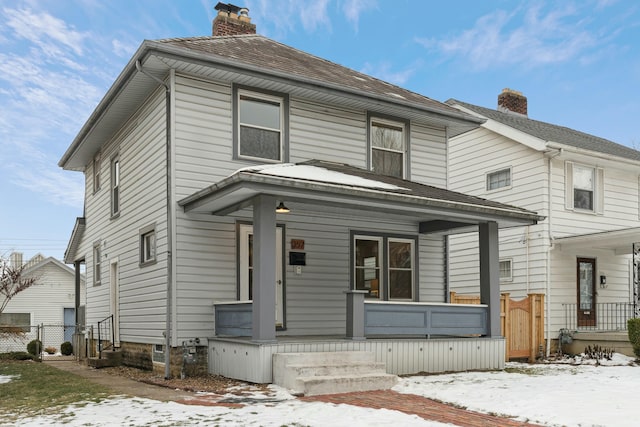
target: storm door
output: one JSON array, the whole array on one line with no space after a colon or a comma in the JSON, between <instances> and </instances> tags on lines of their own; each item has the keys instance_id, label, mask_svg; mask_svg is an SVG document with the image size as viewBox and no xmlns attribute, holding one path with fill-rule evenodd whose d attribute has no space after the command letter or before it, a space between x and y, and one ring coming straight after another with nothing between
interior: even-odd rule
<instances>
[{"instance_id":1,"label":"storm door","mask_svg":"<svg viewBox=\"0 0 640 427\"><path fill-rule=\"evenodd\" d=\"M589 258L577 258L577 323L578 327L590 327L596 325L596 297L595 289L596 277L595 266L596 260Z\"/></svg>"},{"instance_id":2,"label":"storm door","mask_svg":"<svg viewBox=\"0 0 640 427\"><path fill-rule=\"evenodd\" d=\"M253 269L254 265L253 258L253 225L241 224L239 235L239 261L240 267L239 271L240 285L240 289L239 296L241 301L253 300ZM276 232L276 272L276 327L283 328L283 319L284 315L283 304L283 262L282 253L283 245L282 241L283 231L282 227L277 227Z\"/></svg>"}]
</instances>

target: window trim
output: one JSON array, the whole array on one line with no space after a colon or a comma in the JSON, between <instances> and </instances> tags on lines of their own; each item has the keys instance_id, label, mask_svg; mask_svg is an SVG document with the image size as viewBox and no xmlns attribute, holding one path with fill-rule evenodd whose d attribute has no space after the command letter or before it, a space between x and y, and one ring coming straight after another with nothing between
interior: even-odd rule
<instances>
[{"instance_id":1,"label":"window trim","mask_svg":"<svg viewBox=\"0 0 640 427\"><path fill-rule=\"evenodd\" d=\"M101 156L99 153L94 157L93 164L93 194L98 193L101 188L101 170L102 164L101 160Z\"/></svg>"},{"instance_id":2,"label":"window trim","mask_svg":"<svg viewBox=\"0 0 640 427\"><path fill-rule=\"evenodd\" d=\"M604 174L604 169L596 166L573 162L571 161L565 161L565 209L578 213L602 215L604 214L604 195L605 191L604 184L605 179ZM593 170L593 208L591 209L575 208L574 192L575 188L574 183L574 166Z\"/></svg>"},{"instance_id":3,"label":"window trim","mask_svg":"<svg viewBox=\"0 0 640 427\"><path fill-rule=\"evenodd\" d=\"M233 112L232 116L233 134L233 159L263 163L272 163L276 164L289 162L289 95L285 93L259 89L241 85L233 85L232 92L232 108ZM280 159L278 160L264 158L244 155L240 155L240 97L242 95L269 102L278 102L280 106Z\"/></svg>"},{"instance_id":4,"label":"window trim","mask_svg":"<svg viewBox=\"0 0 640 427\"><path fill-rule=\"evenodd\" d=\"M510 189L512 188L513 181L512 170L512 166L507 167L487 172L485 175L486 191L489 192L493 192ZM494 188L490 188L490 178L501 173L506 172L504 171L508 172L508 184Z\"/></svg>"},{"instance_id":5,"label":"window trim","mask_svg":"<svg viewBox=\"0 0 640 427\"><path fill-rule=\"evenodd\" d=\"M384 114L380 114L368 111L367 114L367 160L368 170L373 171L373 152L374 148L372 139L373 135L372 128L374 122L379 122L380 124L392 126L401 127L403 131L403 175L399 178L406 179L410 179L411 175L410 166L410 121L406 119L401 118ZM391 150L380 149L386 151L393 151Z\"/></svg>"},{"instance_id":6,"label":"window trim","mask_svg":"<svg viewBox=\"0 0 640 427\"><path fill-rule=\"evenodd\" d=\"M380 254L380 280L379 287L380 293L378 297L373 297L367 296L367 299L386 301L410 301L415 302L419 301L419 295L417 286L419 275L419 236L413 235L408 235L370 231L350 230L350 289L356 290L355 275L356 268L355 264L356 260L355 252L356 248L356 239L369 240L378 240L380 245L379 248L382 252ZM390 270L389 265L389 241L412 242L412 271L413 269L411 288L412 299L389 298L389 284L390 278L389 274Z\"/></svg>"},{"instance_id":7,"label":"window trim","mask_svg":"<svg viewBox=\"0 0 640 427\"><path fill-rule=\"evenodd\" d=\"M102 269L101 268L102 261L101 260L102 256L101 249L101 242L99 241L94 243L92 252L93 254L93 286L100 286L101 284Z\"/></svg>"},{"instance_id":8,"label":"window trim","mask_svg":"<svg viewBox=\"0 0 640 427\"><path fill-rule=\"evenodd\" d=\"M142 228L139 231L139 267L144 267L158 263L157 262L157 240L156 225L155 223ZM153 256L148 259L146 258L147 248L147 242L146 238L149 236L153 236Z\"/></svg>"},{"instance_id":9,"label":"window trim","mask_svg":"<svg viewBox=\"0 0 640 427\"><path fill-rule=\"evenodd\" d=\"M500 265L504 262L508 262L509 264L509 276L507 277L502 277L500 274L499 281L502 282L512 282L513 280L513 259L511 258L504 258L499 260L499 273L502 273L502 268L501 270Z\"/></svg>"},{"instance_id":10,"label":"window trim","mask_svg":"<svg viewBox=\"0 0 640 427\"><path fill-rule=\"evenodd\" d=\"M111 157L110 166L111 175L110 182L110 190L111 200L110 204L111 210L111 218L115 218L119 216L121 211L121 169L120 158L119 154L116 154Z\"/></svg>"}]
</instances>

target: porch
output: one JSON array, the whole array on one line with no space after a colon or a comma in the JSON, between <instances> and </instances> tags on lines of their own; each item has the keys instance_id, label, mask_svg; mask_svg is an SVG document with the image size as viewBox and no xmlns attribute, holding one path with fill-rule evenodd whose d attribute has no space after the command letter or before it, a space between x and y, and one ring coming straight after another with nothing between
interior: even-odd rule
<instances>
[{"instance_id":1,"label":"porch","mask_svg":"<svg viewBox=\"0 0 640 427\"><path fill-rule=\"evenodd\" d=\"M278 336L275 342L259 343L253 341L248 337L218 337L209 339L209 369L211 373L256 383L271 383L273 379L272 356L277 353L290 353L364 351L375 353L376 362L385 363L387 373L399 375L423 372L444 372L474 370L498 370L504 368L505 339L501 337L491 338L469 337L441 337L428 339L424 337L405 337L371 338L356 341L337 336Z\"/></svg>"},{"instance_id":2,"label":"porch","mask_svg":"<svg viewBox=\"0 0 640 427\"><path fill-rule=\"evenodd\" d=\"M570 342L561 343L563 353L578 354L583 352L587 346L593 347L597 346L609 349L634 358L633 349L629 341L627 327L627 321L635 316L636 305L629 302L619 302L615 303L595 303L595 321L590 324L578 324L577 303L562 305L565 319L565 328L570 335Z\"/></svg>"},{"instance_id":3,"label":"porch","mask_svg":"<svg viewBox=\"0 0 640 427\"><path fill-rule=\"evenodd\" d=\"M283 353L363 351L374 353L376 362L384 363L387 372L394 374L409 374L421 372L436 372L502 369L504 365L505 339L500 336L486 338L490 334L488 318L489 306L481 304L454 304L365 301L365 291L346 291L347 323L345 336L278 336L272 342L257 342L251 338L252 334L253 302L249 301L216 303L214 307L216 337L209 340L209 368L212 373L258 383L271 383L273 378L272 361L274 353Z\"/></svg>"}]
</instances>

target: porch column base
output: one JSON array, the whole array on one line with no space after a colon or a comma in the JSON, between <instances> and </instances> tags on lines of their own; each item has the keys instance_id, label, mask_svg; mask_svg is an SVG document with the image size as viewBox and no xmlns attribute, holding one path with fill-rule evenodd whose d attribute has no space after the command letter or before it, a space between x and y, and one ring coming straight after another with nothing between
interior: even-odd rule
<instances>
[{"instance_id":1,"label":"porch column base","mask_svg":"<svg viewBox=\"0 0 640 427\"><path fill-rule=\"evenodd\" d=\"M365 340L364 327L365 316L364 309L364 303L365 295L369 292L362 290L349 290L345 292L347 299L346 338L352 340Z\"/></svg>"}]
</instances>

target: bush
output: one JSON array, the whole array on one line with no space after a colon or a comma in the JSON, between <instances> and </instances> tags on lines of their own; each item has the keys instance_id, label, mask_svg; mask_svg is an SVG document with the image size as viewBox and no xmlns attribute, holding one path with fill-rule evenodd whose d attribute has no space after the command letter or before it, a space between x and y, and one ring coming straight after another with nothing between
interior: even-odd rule
<instances>
[{"instance_id":1,"label":"bush","mask_svg":"<svg viewBox=\"0 0 640 427\"><path fill-rule=\"evenodd\" d=\"M73 352L73 348L72 344L68 341L66 341L61 344L61 354L65 356L68 356L72 354Z\"/></svg>"},{"instance_id":2,"label":"bush","mask_svg":"<svg viewBox=\"0 0 640 427\"><path fill-rule=\"evenodd\" d=\"M628 320L628 336L634 352L637 358L640 358L640 318L634 318Z\"/></svg>"},{"instance_id":3,"label":"bush","mask_svg":"<svg viewBox=\"0 0 640 427\"><path fill-rule=\"evenodd\" d=\"M39 354L42 350L42 342L39 340L33 340L28 343L27 348L28 353L29 353L35 356L39 356Z\"/></svg>"},{"instance_id":4,"label":"bush","mask_svg":"<svg viewBox=\"0 0 640 427\"><path fill-rule=\"evenodd\" d=\"M10 352L6 353L0 353L0 360L33 360L37 357L29 353L25 352Z\"/></svg>"}]
</instances>

